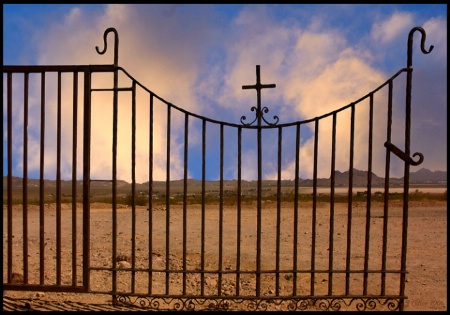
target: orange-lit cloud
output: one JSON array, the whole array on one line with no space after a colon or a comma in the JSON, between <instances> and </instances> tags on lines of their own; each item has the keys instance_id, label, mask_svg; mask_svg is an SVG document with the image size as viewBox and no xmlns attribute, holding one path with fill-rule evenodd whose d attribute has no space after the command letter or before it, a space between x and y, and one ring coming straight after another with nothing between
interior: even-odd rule
<instances>
[{"instance_id":1,"label":"orange-lit cloud","mask_svg":"<svg viewBox=\"0 0 450 315\"><path fill-rule=\"evenodd\" d=\"M266 116L271 122L273 115L279 116L281 123L314 118L338 109L360 98L382 84L406 63L406 41L409 30L415 26L415 16L407 12L397 12L374 19L367 34L357 43L352 43L344 29L327 27L323 16L311 17L306 24L293 20L279 21L266 6L245 6L230 22L211 6L109 4L91 13L88 6L74 7L56 23L50 23L32 35L40 64L112 64L114 36L111 32L107 37L108 50L103 56L96 53L95 46L103 49L103 32L110 27L116 28L119 35L119 65L149 90L171 103L193 113L238 124L244 114L252 121L254 113L249 109L257 104L255 90L242 90L242 85L255 84L255 65L261 65L262 84L276 83L277 88L262 90L262 103L271 110ZM92 148L91 178L110 179L112 164L112 92L92 92ZM416 36L414 45L415 75L430 80L438 80L429 74L446 60L446 20L437 17L423 24L427 32L427 45L435 45L432 55L420 54L420 38ZM136 182L148 181L149 164L149 94L138 86L136 98ZM118 111L118 137L117 170L119 179L131 181L131 125L131 92L120 92ZM421 133L413 131L412 151L432 151L433 128L443 132L446 122L440 116L447 109L432 109L413 103L413 127L425 131ZM154 99L153 179L162 180L166 179L167 151L167 109L164 103ZM385 88L374 97L373 171L380 176L384 176L387 107L387 92ZM70 178L72 153L72 77L64 73L62 89L63 100L62 149L63 176ZM184 177L184 114L173 111L171 119L170 174L172 180ZM356 106L355 147L354 168L368 169L368 100ZM30 120L29 169L39 169L39 78L36 74L30 90ZM349 167L350 118L348 110L337 115L336 169L344 171ZM314 158L314 123L302 126L300 160L300 177L311 177ZM331 158L331 118L320 122L318 177L329 177ZM46 150L56 150L56 100L55 77L47 83ZM249 141L243 144L243 178L254 179L258 173L255 164L255 135L250 132ZM438 98L437 106L446 106L446 90L440 95L430 95L431 83L414 81L414 102ZM225 146L225 176L236 178L236 136L234 132ZM268 155L264 163L264 177L276 179L276 142L263 142ZM189 146L199 157L201 149L201 121L192 118L189 122ZM429 154L425 157L430 169L446 169L445 149L435 154ZM283 178L294 179L295 153L289 152L283 159ZM218 165L219 139L208 137L213 152L206 165L212 168ZM393 101L401 107L393 112L396 119L403 117L404 89L400 83ZM377 67L377 63L394 55L401 61L392 72ZM93 87L112 87L112 75L94 74ZM402 148L404 128L402 123L394 123L393 130L396 145ZM48 154L45 161L46 175L55 174L55 154ZM82 172L83 133L79 129L78 144L78 174ZM402 164L393 161L392 176L402 176ZM122 74L119 86L128 88L132 81ZM23 112L14 112L17 125L23 120ZM292 135L285 135L288 148L294 141ZM80 107L77 122L82 126L83 111ZM21 134L17 133L17 151L21 148ZM208 130L218 135L217 127L208 125ZM202 161L190 161L190 165L198 168ZM443 147L447 136L439 133ZM213 180L218 178L218 172L211 172ZM20 160L15 167L18 172L22 166ZM81 105L82 95L81 90L78 98ZM188 177L194 176L190 167ZM80 89L83 81L80 74Z\"/></svg>"}]
</instances>

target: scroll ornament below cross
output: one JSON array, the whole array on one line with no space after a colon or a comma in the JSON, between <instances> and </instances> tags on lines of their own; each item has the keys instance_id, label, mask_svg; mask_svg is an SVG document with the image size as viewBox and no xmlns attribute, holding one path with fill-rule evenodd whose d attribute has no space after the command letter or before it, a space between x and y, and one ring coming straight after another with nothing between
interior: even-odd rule
<instances>
[{"instance_id":1,"label":"scroll ornament below cross","mask_svg":"<svg viewBox=\"0 0 450 315\"><path fill-rule=\"evenodd\" d=\"M245 115L241 117L241 122L243 125L250 126L256 121L258 126L261 126L261 120L262 120L269 125L276 125L280 119L276 116L274 116L275 122L273 123L268 122L264 117L264 113L269 113L269 108L265 107L261 109L261 89L266 88L274 88L277 86L274 84L261 84L260 79L260 65L256 65L256 71L257 81L255 85L246 85L242 86L242 89L255 89L257 92L257 107L252 106L251 111L256 111L255 119L249 123L243 122L247 119Z\"/></svg>"}]
</instances>

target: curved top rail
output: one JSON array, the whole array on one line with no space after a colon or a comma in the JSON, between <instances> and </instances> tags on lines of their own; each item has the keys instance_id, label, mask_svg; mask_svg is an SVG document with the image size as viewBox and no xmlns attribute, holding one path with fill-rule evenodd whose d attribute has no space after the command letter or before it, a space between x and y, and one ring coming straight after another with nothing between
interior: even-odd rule
<instances>
[{"instance_id":1,"label":"curved top rail","mask_svg":"<svg viewBox=\"0 0 450 315\"><path fill-rule=\"evenodd\" d=\"M148 93L154 96L160 101L173 108L179 111L197 118L210 122L210 123L221 124L232 127L241 127L245 129L255 129L260 128L265 129L269 129L281 127L292 126L299 124L304 124L309 123L313 121L322 119L344 110L361 102L387 85L402 73L407 72L407 68L402 68L396 73L382 84L370 92L355 101L341 107L331 112L312 118L304 120L286 123L278 124L260 125L240 124L217 120L204 116L190 112L169 102L158 95L154 92L150 90L144 85L137 80L123 68L119 67L118 66L118 70L122 71L125 75Z\"/></svg>"},{"instance_id":2,"label":"curved top rail","mask_svg":"<svg viewBox=\"0 0 450 315\"><path fill-rule=\"evenodd\" d=\"M407 66L409 69L412 65L412 54L413 36L414 32L418 31L422 34L421 43L421 49L422 53L427 54L428 54L433 50L434 46L432 44L427 52L425 48L426 33L424 29L421 27L415 27L409 32L408 41L407 62Z\"/></svg>"},{"instance_id":3,"label":"curved top rail","mask_svg":"<svg viewBox=\"0 0 450 315\"><path fill-rule=\"evenodd\" d=\"M107 49L107 35L111 32L113 32L115 36L114 49L114 66L118 67L118 48L119 42L118 33L116 29L112 27L109 28L105 30L103 38L104 42L104 49L101 51L100 52L98 46L95 47L98 54L99 53L101 55L105 53Z\"/></svg>"}]
</instances>

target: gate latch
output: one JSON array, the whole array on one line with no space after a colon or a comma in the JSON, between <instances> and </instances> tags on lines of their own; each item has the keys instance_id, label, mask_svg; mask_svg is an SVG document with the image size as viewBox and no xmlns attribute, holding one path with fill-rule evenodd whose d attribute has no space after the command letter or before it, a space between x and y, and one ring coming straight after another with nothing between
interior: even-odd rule
<instances>
[{"instance_id":1,"label":"gate latch","mask_svg":"<svg viewBox=\"0 0 450 315\"><path fill-rule=\"evenodd\" d=\"M417 152L413 154L413 157L418 156L419 156L419 160L418 161L414 161L411 157L407 156L406 154L393 144L391 142L387 141L383 144L386 148L397 156L404 161L409 163L410 164L415 166L419 165L423 162L424 158L423 154Z\"/></svg>"}]
</instances>

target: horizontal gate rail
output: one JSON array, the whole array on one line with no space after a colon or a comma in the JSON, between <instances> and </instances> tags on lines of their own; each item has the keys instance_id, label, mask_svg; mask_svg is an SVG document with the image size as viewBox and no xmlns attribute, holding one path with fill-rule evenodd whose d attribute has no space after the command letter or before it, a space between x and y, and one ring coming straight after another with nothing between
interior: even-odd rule
<instances>
[{"instance_id":1,"label":"horizontal gate rail","mask_svg":"<svg viewBox=\"0 0 450 315\"><path fill-rule=\"evenodd\" d=\"M37 65L33 66L25 65L3 65L3 73L32 73L55 72L111 72L115 70L115 65Z\"/></svg>"}]
</instances>

